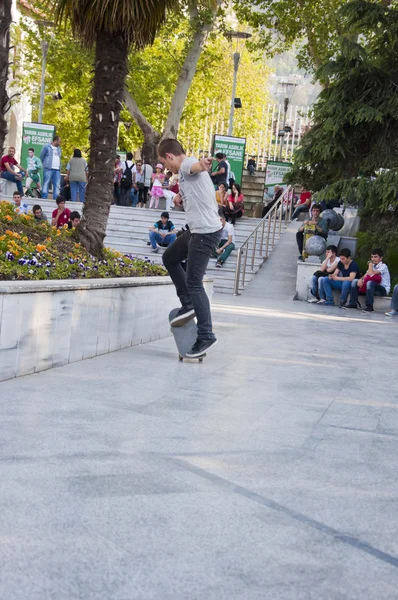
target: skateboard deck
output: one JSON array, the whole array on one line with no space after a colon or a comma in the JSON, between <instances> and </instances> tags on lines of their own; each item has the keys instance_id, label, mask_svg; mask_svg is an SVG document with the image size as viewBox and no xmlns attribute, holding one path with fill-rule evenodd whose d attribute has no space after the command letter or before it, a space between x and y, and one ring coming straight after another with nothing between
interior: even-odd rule
<instances>
[{"instance_id":1,"label":"skateboard deck","mask_svg":"<svg viewBox=\"0 0 398 600\"><path fill-rule=\"evenodd\" d=\"M175 327L171 326L170 328L175 340L179 356L179 361L188 360L193 360L202 362L206 354L198 358L191 359L185 355L191 349L195 342L197 337L197 327L195 319L192 319L184 325ZM169 323L174 318L179 310L179 308L175 308L169 314Z\"/></svg>"}]
</instances>

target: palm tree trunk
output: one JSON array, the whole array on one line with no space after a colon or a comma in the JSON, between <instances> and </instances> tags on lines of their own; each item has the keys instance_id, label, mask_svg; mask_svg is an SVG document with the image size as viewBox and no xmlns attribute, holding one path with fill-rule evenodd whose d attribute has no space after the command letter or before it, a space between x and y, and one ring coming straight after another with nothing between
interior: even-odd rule
<instances>
[{"instance_id":1,"label":"palm tree trunk","mask_svg":"<svg viewBox=\"0 0 398 600\"><path fill-rule=\"evenodd\" d=\"M117 146L119 115L123 100L124 86L128 70L127 61L129 47L127 41L121 36L116 36L101 32L97 36L96 42L95 67L90 118L90 140L89 179L83 215L80 227L80 241L90 253L97 256L101 254L112 200L114 164Z\"/></svg>"},{"instance_id":2,"label":"palm tree trunk","mask_svg":"<svg viewBox=\"0 0 398 600\"><path fill-rule=\"evenodd\" d=\"M0 150L2 155L4 150L5 140L7 133L7 121L5 117L6 112L9 110L9 99L7 91L8 72L9 62L10 28L12 19L12 0L1 0L0 3Z\"/></svg>"}]
</instances>

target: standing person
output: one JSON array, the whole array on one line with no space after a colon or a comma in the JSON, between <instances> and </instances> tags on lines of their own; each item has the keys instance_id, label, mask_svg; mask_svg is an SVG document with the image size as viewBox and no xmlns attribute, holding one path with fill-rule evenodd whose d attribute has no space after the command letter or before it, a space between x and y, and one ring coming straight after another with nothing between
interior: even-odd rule
<instances>
[{"instance_id":1,"label":"standing person","mask_svg":"<svg viewBox=\"0 0 398 600\"><path fill-rule=\"evenodd\" d=\"M138 192L138 208L144 208L147 202L147 197L148 191L145 185L145 174L143 166L142 161L137 161L136 165L136 169L133 175L133 184L135 188Z\"/></svg>"},{"instance_id":2,"label":"standing person","mask_svg":"<svg viewBox=\"0 0 398 600\"><path fill-rule=\"evenodd\" d=\"M196 315L198 334L195 344L186 356L192 358L200 357L214 347L217 341L213 331L209 299L203 285L203 280L209 260L221 240L221 228L214 188L208 172L211 166L212 158L198 160L193 157L187 157L181 144L176 139L165 139L158 145L158 152L161 162L174 173L179 173L180 194L174 199L176 205L182 203L185 212L189 230L181 234L163 254L163 261L176 287L176 291L181 303L181 308L171 323L172 326L181 326ZM180 263L187 258L187 267L186 274Z\"/></svg>"},{"instance_id":3,"label":"standing person","mask_svg":"<svg viewBox=\"0 0 398 600\"><path fill-rule=\"evenodd\" d=\"M33 182L39 195L41 190L40 170L42 169L42 164L40 159L35 156L35 152L34 148L28 148L27 169L26 189L29 189Z\"/></svg>"},{"instance_id":4,"label":"standing person","mask_svg":"<svg viewBox=\"0 0 398 600\"><path fill-rule=\"evenodd\" d=\"M120 187L120 183L123 169L121 164L121 160L119 155L117 155L116 158L114 168L114 200L116 204L116 205L120 205L120 198L121 194Z\"/></svg>"},{"instance_id":5,"label":"standing person","mask_svg":"<svg viewBox=\"0 0 398 600\"><path fill-rule=\"evenodd\" d=\"M229 162L225 153L223 153L223 159L227 166L227 177L226 182L227 180L227 185L231 188L234 183L235 183L235 174L231 171L231 167Z\"/></svg>"},{"instance_id":6,"label":"standing person","mask_svg":"<svg viewBox=\"0 0 398 600\"><path fill-rule=\"evenodd\" d=\"M120 205L123 206L130 206L131 202L130 194L133 186L133 169L134 165L133 160L133 154L129 151L126 156L126 160L122 164L122 175L120 185L121 190Z\"/></svg>"},{"instance_id":7,"label":"standing person","mask_svg":"<svg viewBox=\"0 0 398 600\"><path fill-rule=\"evenodd\" d=\"M216 189L217 189L222 182L227 188L228 180L227 182L228 170L228 166L224 158L224 153L218 152L215 156L218 164L216 170L210 173L212 179Z\"/></svg>"},{"instance_id":8,"label":"standing person","mask_svg":"<svg viewBox=\"0 0 398 600\"><path fill-rule=\"evenodd\" d=\"M82 156L81 149L74 149L73 157L70 160L67 166L67 177L70 184L71 198L73 202L77 202L77 197L79 196L80 202L85 203L85 194L87 178L87 162Z\"/></svg>"},{"instance_id":9,"label":"standing person","mask_svg":"<svg viewBox=\"0 0 398 600\"><path fill-rule=\"evenodd\" d=\"M22 178L27 174L23 168L17 161L15 158L15 148L11 146L8 150L8 154L2 157L0 164L0 174L1 178L16 184L19 193L21 197L24 195L22 183ZM16 166L19 170L19 172L14 171Z\"/></svg>"},{"instance_id":10,"label":"standing person","mask_svg":"<svg viewBox=\"0 0 398 600\"><path fill-rule=\"evenodd\" d=\"M231 220L232 225L235 225L236 219L242 217L244 210L244 197L242 193L239 185L234 183L231 189L231 193L229 194L225 208L225 215L227 221Z\"/></svg>"},{"instance_id":11,"label":"standing person","mask_svg":"<svg viewBox=\"0 0 398 600\"><path fill-rule=\"evenodd\" d=\"M373 312L374 295L385 297L390 292L391 284L391 280L389 270L387 266L383 261L383 252L379 247L371 251L371 259L368 263L368 268L363 278L355 279L352 284L350 298L350 302L346 308L357 308L358 304L358 294L366 295L366 308L363 312Z\"/></svg>"},{"instance_id":12,"label":"standing person","mask_svg":"<svg viewBox=\"0 0 398 600\"><path fill-rule=\"evenodd\" d=\"M52 182L53 190L53 198L58 197L60 187L61 175L60 173L62 152L61 149L61 138L55 135L51 143L45 145L42 150L40 155L40 159L43 165L44 172L42 194L42 198L47 199L50 181Z\"/></svg>"},{"instance_id":13,"label":"standing person","mask_svg":"<svg viewBox=\"0 0 398 600\"><path fill-rule=\"evenodd\" d=\"M152 187L150 192L151 196L150 208L154 208L157 209L158 207L160 197L163 197L164 194L163 189L163 184L165 179L165 175L163 172L163 167L161 164L157 164L155 168L155 173L152 174Z\"/></svg>"},{"instance_id":14,"label":"standing person","mask_svg":"<svg viewBox=\"0 0 398 600\"><path fill-rule=\"evenodd\" d=\"M56 197L57 208L52 213L52 226L59 228L61 228L69 223L71 211L65 207L65 199L61 196Z\"/></svg>"},{"instance_id":15,"label":"standing person","mask_svg":"<svg viewBox=\"0 0 398 600\"><path fill-rule=\"evenodd\" d=\"M221 238L218 248L214 251L214 257L217 258L216 267L220 269L235 248L235 241L234 226L226 221L225 216L219 209L220 215L220 219L222 227Z\"/></svg>"}]
</instances>

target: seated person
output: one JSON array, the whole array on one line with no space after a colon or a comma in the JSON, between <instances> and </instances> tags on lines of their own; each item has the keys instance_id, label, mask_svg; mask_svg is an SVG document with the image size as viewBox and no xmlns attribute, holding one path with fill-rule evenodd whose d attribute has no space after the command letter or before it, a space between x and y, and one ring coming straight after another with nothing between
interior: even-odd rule
<instances>
[{"instance_id":1,"label":"seated person","mask_svg":"<svg viewBox=\"0 0 398 600\"><path fill-rule=\"evenodd\" d=\"M366 312L373 312L374 296L376 295L385 297L390 292L391 284L390 274L387 265L383 263L383 251L377 247L376 249L372 250L371 259L368 263L368 269L363 278L353 280L351 289L350 302L346 308L357 308L358 304L358 294L366 295ZM381 277L381 282L372 281L372 277L377 275ZM366 292L362 292L361 289L365 284L366 288Z\"/></svg>"},{"instance_id":2,"label":"seated person","mask_svg":"<svg viewBox=\"0 0 398 600\"><path fill-rule=\"evenodd\" d=\"M68 223L68 229L70 229L77 228L80 223L81 217L80 213L77 211L72 211L70 214L70 219Z\"/></svg>"},{"instance_id":3,"label":"seated person","mask_svg":"<svg viewBox=\"0 0 398 600\"><path fill-rule=\"evenodd\" d=\"M231 188L231 192L228 196L227 202L225 208L225 215L227 221L231 220L232 225L235 225L236 219L242 217L244 210L244 197L241 192L241 188L238 184L234 183Z\"/></svg>"},{"instance_id":4,"label":"seated person","mask_svg":"<svg viewBox=\"0 0 398 600\"><path fill-rule=\"evenodd\" d=\"M279 186L280 185L275 185L274 188L274 194L272 198L264 207L262 211L262 217L260 218L264 218L268 212L269 212L279 199L281 195L282 195L284 191L283 187ZM264 188L267 190L267 195L268 193L268 188Z\"/></svg>"},{"instance_id":5,"label":"seated person","mask_svg":"<svg viewBox=\"0 0 398 600\"><path fill-rule=\"evenodd\" d=\"M13 194L13 199L15 207L14 209L16 213L21 214L27 214L29 210L29 206L27 203L23 203L22 200L22 196L20 192L16 190Z\"/></svg>"},{"instance_id":6,"label":"seated person","mask_svg":"<svg viewBox=\"0 0 398 600\"><path fill-rule=\"evenodd\" d=\"M319 204L315 204L312 209L312 218L305 221L296 234L296 238L299 251L299 260L304 260L302 255L303 253L304 239L304 235L306 226L315 227L315 234L327 239L329 227L328 221L320 217L321 208Z\"/></svg>"},{"instance_id":7,"label":"seated person","mask_svg":"<svg viewBox=\"0 0 398 600\"><path fill-rule=\"evenodd\" d=\"M345 307L346 302L351 289L352 282L359 277L359 267L357 263L351 259L351 252L347 247L339 252L339 258L340 260L334 273L328 276L328 278L321 278L319 288L319 294L321 298L318 304L330 305L334 305L332 290L337 290L341 291L340 304L341 308Z\"/></svg>"},{"instance_id":8,"label":"seated person","mask_svg":"<svg viewBox=\"0 0 398 600\"><path fill-rule=\"evenodd\" d=\"M385 313L387 315L385 316L393 317L397 317L398 315L398 286L397 284L394 288L391 302L390 311Z\"/></svg>"},{"instance_id":9,"label":"seated person","mask_svg":"<svg viewBox=\"0 0 398 600\"><path fill-rule=\"evenodd\" d=\"M327 276L335 271L339 262L339 258L337 256L337 247L333 245L329 245L326 249L326 257L322 264L320 269L313 275L311 279L310 290L312 297L307 301L310 303L314 303L320 300L319 291L320 279Z\"/></svg>"},{"instance_id":10,"label":"seated person","mask_svg":"<svg viewBox=\"0 0 398 600\"><path fill-rule=\"evenodd\" d=\"M56 198L57 208L53 211L52 216L52 225L58 228L62 228L64 225L68 225L70 218L71 211L65 206L66 202L64 197L60 195Z\"/></svg>"},{"instance_id":11,"label":"seated person","mask_svg":"<svg viewBox=\"0 0 398 600\"><path fill-rule=\"evenodd\" d=\"M302 212L309 212L311 204L311 201L312 193L304 189L304 187L302 187L300 197L297 204L294 212L292 216L292 220L298 218L299 214Z\"/></svg>"},{"instance_id":12,"label":"seated person","mask_svg":"<svg viewBox=\"0 0 398 600\"><path fill-rule=\"evenodd\" d=\"M219 210L221 224L223 228L220 242L218 248L214 252L214 257L217 258L216 267L221 268L231 253L235 248L235 243L234 226L226 221L224 213L222 211L222 207Z\"/></svg>"},{"instance_id":13,"label":"seated person","mask_svg":"<svg viewBox=\"0 0 398 600\"><path fill-rule=\"evenodd\" d=\"M34 205L32 210L33 212L34 220L39 223L46 222L47 222L47 218L46 214L42 211L42 209L40 205Z\"/></svg>"},{"instance_id":14,"label":"seated person","mask_svg":"<svg viewBox=\"0 0 398 600\"><path fill-rule=\"evenodd\" d=\"M251 156L250 156L247 163L247 170L248 170L250 175L254 175L254 174L256 167L256 163L255 159Z\"/></svg>"},{"instance_id":15,"label":"seated person","mask_svg":"<svg viewBox=\"0 0 398 600\"><path fill-rule=\"evenodd\" d=\"M174 242L177 236L174 232L175 228L173 223L169 219L169 213L165 211L161 213L161 219L157 222L154 225L150 230L149 235L150 242L152 246L152 252L156 254L159 250L157 244L164 246L168 246Z\"/></svg>"}]
</instances>

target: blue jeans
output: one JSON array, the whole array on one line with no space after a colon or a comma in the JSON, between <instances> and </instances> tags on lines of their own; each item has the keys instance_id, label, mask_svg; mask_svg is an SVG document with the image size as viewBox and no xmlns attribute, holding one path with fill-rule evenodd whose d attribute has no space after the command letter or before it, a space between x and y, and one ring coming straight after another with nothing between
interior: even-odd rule
<instances>
[{"instance_id":1,"label":"blue jeans","mask_svg":"<svg viewBox=\"0 0 398 600\"><path fill-rule=\"evenodd\" d=\"M176 238L176 234L169 234L163 237L158 232L154 231L150 231L149 234L150 241L153 249L156 249L156 243L162 244L166 244L168 246L174 242Z\"/></svg>"},{"instance_id":2,"label":"blue jeans","mask_svg":"<svg viewBox=\"0 0 398 600\"><path fill-rule=\"evenodd\" d=\"M372 281L368 281L366 284L366 307L373 307L374 301L374 296L377 295L383 297L387 295L387 291L383 286ZM352 283L350 299L350 304L357 305L358 301L359 288L358 287L358 279L355 279Z\"/></svg>"},{"instance_id":3,"label":"blue jeans","mask_svg":"<svg viewBox=\"0 0 398 600\"><path fill-rule=\"evenodd\" d=\"M24 194L23 187L21 179L16 178L16 175L7 171L1 173L1 177L6 180L16 184L18 191L22 197ZM21 172L21 176L25 176L25 172Z\"/></svg>"},{"instance_id":4,"label":"blue jeans","mask_svg":"<svg viewBox=\"0 0 398 600\"><path fill-rule=\"evenodd\" d=\"M133 187L130 192L130 197L132 205L132 207L136 207L138 202L138 190L135 190Z\"/></svg>"},{"instance_id":5,"label":"blue jeans","mask_svg":"<svg viewBox=\"0 0 398 600\"><path fill-rule=\"evenodd\" d=\"M176 240L163 254L163 262L175 285L177 294L183 307L193 307L197 318L198 339L205 340L212 340L216 339L212 329L212 323L209 299L203 285L203 280L209 260L221 239L221 229L213 233L203 234L191 234L188 230L179 236ZM180 263L187 260L186 273Z\"/></svg>"},{"instance_id":6,"label":"blue jeans","mask_svg":"<svg viewBox=\"0 0 398 600\"><path fill-rule=\"evenodd\" d=\"M53 191L53 196L54 200L59 194L60 183L61 177L60 170L54 169L44 169L44 178L42 190L42 195L41 193L42 198L47 199L48 195L48 192L50 181L52 181Z\"/></svg>"},{"instance_id":7,"label":"blue jeans","mask_svg":"<svg viewBox=\"0 0 398 600\"><path fill-rule=\"evenodd\" d=\"M77 200L77 196L79 196L79 198L80 202L84 203L85 202L85 198L86 182L82 182L72 181L70 182L71 200L74 202L78 201Z\"/></svg>"},{"instance_id":8,"label":"blue jeans","mask_svg":"<svg viewBox=\"0 0 398 600\"><path fill-rule=\"evenodd\" d=\"M311 279L311 282L310 287L312 296L317 297L319 296L320 278L319 278L314 275L313 275Z\"/></svg>"},{"instance_id":9,"label":"blue jeans","mask_svg":"<svg viewBox=\"0 0 398 600\"><path fill-rule=\"evenodd\" d=\"M393 292L391 303L391 310L395 310L398 311L398 285L395 285Z\"/></svg>"},{"instance_id":10,"label":"blue jeans","mask_svg":"<svg viewBox=\"0 0 398 600\"><path fill-rule=\"evenodd\" d=\"M333 301L333 297L332 290L337 290L341 291L340 304L345 303L351 290L351 280L343 281L338 281L332 280L327 277L321 279L322 281L319 290L320 297L329 301Z\"/></svg>"}]
</instances>

